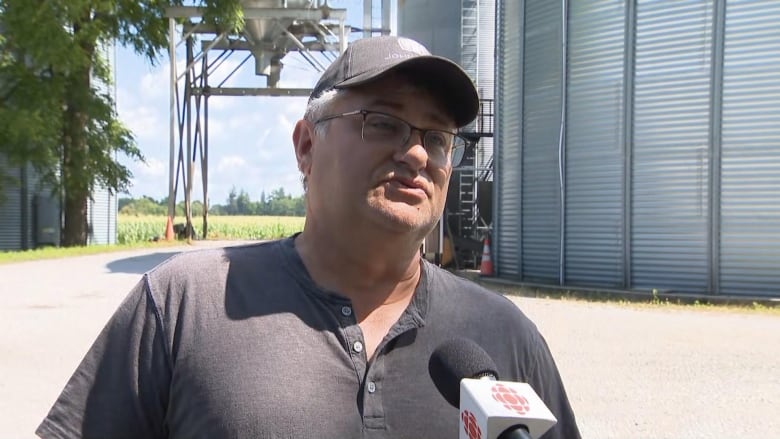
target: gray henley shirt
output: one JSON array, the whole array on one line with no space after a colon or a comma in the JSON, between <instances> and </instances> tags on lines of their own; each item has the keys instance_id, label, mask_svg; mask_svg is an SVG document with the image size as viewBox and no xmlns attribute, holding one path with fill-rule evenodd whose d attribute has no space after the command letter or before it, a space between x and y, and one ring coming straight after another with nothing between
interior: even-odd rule
<instances>
[{"instance_id":1,"label":"gray henley shirt","mask_svg":"<svg viewBox=\"0 0 780 439\"><path fill-rule=\"evenodd\" d=\"M349 301L335 292L322 290L311 280L290 238L281 240L239 247L189 252L175 256L144 275L109 321L73 375L36 434L46 438L404 438L450 439L458 437L458 410L449 405L436 389L426 369L431 353L441 342L456 336L467 337L480 344L496 363L502 379L530 383L560 421L544 438L579 438L575 420L549 349L536 328L512 302L498 294L423 261L422 275L411 303L380 344L372 358L366 358L362 334Z\"/></svg>"}]
</instances>

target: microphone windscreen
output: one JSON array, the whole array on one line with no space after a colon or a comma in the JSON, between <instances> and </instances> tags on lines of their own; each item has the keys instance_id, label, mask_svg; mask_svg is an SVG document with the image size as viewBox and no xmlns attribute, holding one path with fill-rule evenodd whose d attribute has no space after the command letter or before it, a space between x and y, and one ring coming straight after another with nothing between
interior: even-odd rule
<instances>
[{"instance_id":1,"label":"microphone windscreen","mask_svg":"<svg viewBox=\"0 0 780 439\"><path fill-rule=\"evenodd\" d=\"M429 362L429 373L435 385L444 398L454 407L459 408L460 404L460 381L465 378L480 378L489 376L497 380L498 376L496 365L490 357L480 346L470 339L462 338L456 338L447 341L438 346L431 355Z\"/></svg>"}]
</instances>

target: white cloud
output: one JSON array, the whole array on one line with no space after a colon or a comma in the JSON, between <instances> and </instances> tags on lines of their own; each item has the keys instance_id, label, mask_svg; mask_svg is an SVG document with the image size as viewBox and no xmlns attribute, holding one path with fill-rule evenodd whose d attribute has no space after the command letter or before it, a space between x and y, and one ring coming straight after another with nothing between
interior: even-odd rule
<instances>
[{"instance_id":1,"label":"white cloud","mask_svg":"<svg viewBox=\"0 0 780 439\"><path fill-rule=\"evenodd\" d=\"M151 71L147 70L136 84L139 97L145 100L151 100L168 103L170 98L170 63L167 59L151 69ZM181 75L184 71L185 61L178 59L176 64L177 76Z\"/></svg>"},{"instance_id":2,"label":"white cloud","mask_svg":"<svg viewBox=\"0 0 780 439\"><path fill-rule=\"evenodd\" d=\"M265 128L256 138L254 145L255 148L258 149L262 148L265 144L273 130L273 129L269 127L270 128Z\"/></svg>"},{"instance_id":3,"label":"white cloud","mask_svg":"<svg viewBox=\"0 0 780 439\"><path fill-rule=\"evenodd\" d=\"M138 143L169 143L169 129L168 120L163 118L164 114L157 108L150 106L138 106L134 108L126 108L123 106L119 108L119 115L121 119L125 124L134 134Z\"/></svg>"},{"instance_id":4,"label":"white cloud","mask_svg":"<svg viewBox=\"0 0 780 439\"><path fill-rule=\"evenodd\" d=\"M287 114L280 113L277 119L280 126L284 131L291 133L298 119L298 117L293 118L295 119L290 118Z\"/></svg>"},{"instance_id":5,"label":"white cloud","mask_svg":"<svg viewBox=\"0 0 780 439\"><path fill-rule=\"evenodd\" d=\"M230 135L231 131L227 121L230 116L229 114L224 114L216 116L210 114L208 122L208 131L210 150L212 145L220 146L224 142L223 138L229 139L233 136ZM193 133L195 128L194 123L193 124ZM205 129L203 134L205 137Z\"/></svg>"},{"instance_id":6,"label":"white cloud","mask_svg":"<svg viewBox=\"0 0 780 439\"><path fill-rule=\"evenodd\" d=\"M155 157L147 157L146 164L139 162L124 162L133 174L129 189L130 195L136 198L145 195L158 199L165 197L168 193L168 163L162 161Z\"/></svg>"},{"instance_id":7,"label":"white cloud","mask_svg":"<svg viewBox=\"0 0 780 439\"><path fill-rule=\"evenodd\" d=\"M220 173L231 174L235 176L241 175L242 168L245 168L247 164L246 160L242 157L233 155L221 158L217 166L217 171Z\"/></svg>"},{"instance_id":8,"label":"white cloud","mask_svg":"<svg viewBox=\"0 0 780 439\"><path fill-rule=\"evenodd\" d=\"M136 168L139 175L146 177L166 177L168 172L168 165L155 157L147 158L146 163L139 163Z\"/></svg>"},{"instance_id":9,"label":"white cloud","mask_svg":"<svg viewBox=\"0 0 780 439\"><path fill-rule=\"evenodd\" d=\"M298 53L290 53L283 60L283 65L278 86L281 88L313 88L321 74L320 70L320 66L315 67L310 64ZM313 56L320 63L322 67L327 67L331 61L318 55Z\"/></svg>"}]
</instances>

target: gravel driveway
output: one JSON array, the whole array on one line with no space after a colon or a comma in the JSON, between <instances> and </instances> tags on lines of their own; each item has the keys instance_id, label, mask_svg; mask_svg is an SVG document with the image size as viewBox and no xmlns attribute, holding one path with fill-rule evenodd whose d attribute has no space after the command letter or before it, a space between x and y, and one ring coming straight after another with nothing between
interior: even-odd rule
<instances>
[{"instance_id":1,"label":"gravel driveway","mask_svg":"<svg viewBox=\"0 0 780 439\"><path fill-rule=\"evenodd\" d=\"M777 438L780 431L780 316L694 307L651 307L512 297L513 301L535 321L547 339L559 365L585 439L662 438ZM193 246L152 249L34 262L0 265L0 438L34 438L33 432L106 321L143 272L175 253L226 243L200 242Z\"/></svg>"}]
</instances>

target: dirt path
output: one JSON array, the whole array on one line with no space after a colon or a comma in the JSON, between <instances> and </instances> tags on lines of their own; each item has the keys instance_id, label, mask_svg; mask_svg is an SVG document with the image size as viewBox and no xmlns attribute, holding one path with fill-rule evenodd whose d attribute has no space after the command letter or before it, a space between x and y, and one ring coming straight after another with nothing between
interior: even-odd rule
<instances>
[{"instance_id":1,"label":"dirt path","mask_svg":"<svg viewBox=\"0 0 780 439\"><path fill-rule=\"evenodd\" d=\"M557 360L585 438L603 439L650 438L703 438L736 437L744 439L776 437L780 425L780 316L714 311L697 308L636 307L586 302L517 298L513 301L535 321L546 337ZM34 430L111 314L143 272L175 253L225 243L200 243L196 246L104 254L57 260L0 265L0 438L32 438Z\"/></svg>"}]
</instances>

